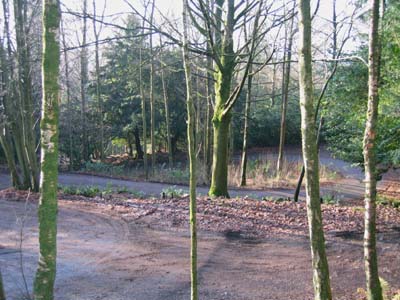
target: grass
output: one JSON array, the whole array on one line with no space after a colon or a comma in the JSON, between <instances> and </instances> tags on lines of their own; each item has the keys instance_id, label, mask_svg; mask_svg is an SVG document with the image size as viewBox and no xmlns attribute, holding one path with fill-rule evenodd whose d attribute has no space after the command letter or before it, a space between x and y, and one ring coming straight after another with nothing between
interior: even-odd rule
<instances>
[{"instance_id":1,"label":"grass","mask_svg":"<svg viewBox=\"0 0 400 300\"><path fill-rule=\"evenodd\" d=\"M279 180L276 175L276 168L277 160L257 159L255 160L249 160L247 168L247 186L253 188L266 188L293 187L296 185L302 166L302 162L296 161L284 161L283 168ZM98 162L88 162L81 171L102 175L128 178L138 180L144 180L143 168L137 167L125 167L122 165L115 165ZM154 174L149 176L149 180L152 181L173 184L187 184L189 181L189 171L187 167L181 163L177 163L175 168L169 169L166 164L158 165L155 170ZM238 186L241 180L240 175L240 164L231 162L228 168L228 184L231 186ZM339 179L340 175L336 172L321 164L320 169L320 179L322 183L329 182ZM199 161L197 169L197 183L200 185L208 184L207 175L205 166Z\"/></svg>"}]
</instances>

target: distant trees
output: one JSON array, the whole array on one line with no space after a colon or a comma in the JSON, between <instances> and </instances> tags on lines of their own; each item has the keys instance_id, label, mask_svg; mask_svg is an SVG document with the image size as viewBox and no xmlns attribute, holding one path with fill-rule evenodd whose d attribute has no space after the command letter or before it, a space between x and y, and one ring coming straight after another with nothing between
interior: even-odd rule
<instances>
[{"instance_id":1,"label":"distant trees","mask_svg":"<svg viewBox=\"0 0 400 300\"><path fill-rule=\"evenodd\" d=\"M12 31L10 25L10 7L8 1L2 1L3 11L3 26L5 35L0 46L1 64L1 102L2 106L0 123L1 128L0 141L4 150L12 179L13 186L19 189L30 189L37 192L39 188L39 172L37 156L36 152L37 142L35 121L38 116L35 106L37 102L35 95L36 90L32 87L32 77L35 72L35 67L32 61L36 54L32 49L33 45L37 42L30 35L32 31L36 29L34 19L35 8L38 4L22 0L13 1L14 12L15 32ZM16 45L12 45L15 37Z\"/></svg>"},{"instance_id":2,"label":"distant trees","mask_svg":"<svg viewBox=\"0 0 400 300\"><path fill-rule=\"evenodd\" d=\"M54 297L54 286L56 274L56 263L57 249L56 245L57 233L57 209L58 173L58 140L59 136L58 132L59 110L59 89L60 41L60 24L61 14L59 1L49 0L43 0L43 49L42 72L43 91L42 96L42 116L40 124L41 142L41 165L40 198L38 210L39 230L39 261L34 283L34 296L35 300L52 300Z\"/></svg>"}]
</instances>

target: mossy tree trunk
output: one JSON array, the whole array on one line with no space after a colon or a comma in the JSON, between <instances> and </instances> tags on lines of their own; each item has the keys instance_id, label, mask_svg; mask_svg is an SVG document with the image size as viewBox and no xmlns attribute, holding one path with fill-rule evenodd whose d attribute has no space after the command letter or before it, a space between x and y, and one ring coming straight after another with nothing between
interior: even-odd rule
<instances>
[{"instance_id":1,"label":"mossy tree trunk","mask_svg":"<svg viewBox=\"0 0 400 300\"><path fill-rule=\"evenodd\" d=\"M365 269L367 288L367 296L368 300L382 300L383 298L378 272L378 264L376 244L376 211L377 179L376 156L376 129L378 118L378 111L379 97L378 93L379 85L380 61L380 42L379 38L380 0L372 0L372 17L369 36L369 84L367 118L363 142L364 163L365 173L365 221L364 244L364 253Z\"/></svg>"},{"instance_id":2,"label":"mossy tree trunk","mask_svg":"<svg viewBox=\"0 0 400 300\"><path fill-rule=\"evenodd\" d=\"M314 295L316 300L328 300L332 299L330 286L329 269L325 249L325 242L323 230L322 217L320 202L319 175L319 162L317 146L317 134L315 126L313 91L312 72L311 35L311 27L310 0L300 0L299 5L299 74L300 98L301 120L302 142L303 159L305 168L306 188L307 211L311 249L312 266L313 272Z\"/></svg>"},{"instance_id":3,"label":"mossy tree trunk","mask_svg":"<svg viewBox=\"0 0 400 300\"><path fill-rule=\"evenodd\" d=\"M41 168L40 191L40 198L38 210L39 230L39 261L34 283L34 296L35 300L52 300L54 297L54 285L56 274L56 257L57 249L56 245L57 229L57 194L58 172L58 141L59 135L58 131L59 115L59 85L58 81L59 77L60 51L59 41L60 33L60 5L59 0L43 0L43 50L42 73L43 92L42 105L42 117L40 125L41 131Z\"/></svg>"},{"instance_id":4,"label":"mossy tree trunk","mask_svg":"<svg viewBox=\"0 0 400 300\"><path fill-rule=\"evenodd\" d=\"M0 300L6 300L6 295L4 289L2 276L1 269L0 272Z\"/></svg>"},{"instance_id":5,"label":"mossy tree trunk","mask_svg":"<svg viewBox=\"0 0 400 300\"><path fill-rule=\"evenodd\" d=\"M187 112L187 129L188 145L189 159L190 181L190 214L189 218L190 222L191 244L191 251L190 255L191 267L191 300L198 300L197 266L197 239L196 216L196 152L195 127L196 113L192 96L191 75L190 61L188 45L188 28L189 24L187 15L188 11L188 0L183 0L183 45L182 49L186 82Z\"/></svg>"},{"instance_id":6,"label":"mossy tree trunk","mask_svg":"<svg viewBox=\"0 0 400 300\"><path fill-rule=\"evenodd\" d=\"M209 196L216 196L229 197L227 184L229 147L229 130L231 118L231 111L238 98L248 76L252 60L255 52L259 21L263 2L260 0L258 10L254 19L253 30L249 48L247 61L242 79L238 85L231 91L231 85L237 62L237 53L234 52L233 45L233 38L235 27L240 18L235 17L236 8L234 0L227 0L226 7L224 7L225 0L216 0L216 25L215 42L218 55L214 57L215 67L215 104L213 117L212 121L213 125L213 152L212 175L211 184L209 192ZM224 21L224 30L221 31L222 9L226 10L226 18Z\"/></svg>"}]
</instances>

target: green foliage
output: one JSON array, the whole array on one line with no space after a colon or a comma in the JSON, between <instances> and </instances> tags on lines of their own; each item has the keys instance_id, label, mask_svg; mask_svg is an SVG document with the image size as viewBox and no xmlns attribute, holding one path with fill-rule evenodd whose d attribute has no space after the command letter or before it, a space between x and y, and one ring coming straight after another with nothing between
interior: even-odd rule
<instances>
[{"instance_id":1,"label":"green foliage","mask_svg":"<svg viewBox=\"0 0 400 300\"><path fill-rule=\"evenodd\" d=\"M160 196L165 197L172 198L184 196L183 195L187 193L182 189L176 187L178 186L169 186L171 187L164 188L160 194Z\"/></svg>"},{"instance_id":2,"label":"green foliage","mask_svg":"<svg viewBox=\"0 0 400 300\"><path fill-rule=\"evenodd\" d=\"M395 208L400 208L400 199L394 199L392 198L379 195L378 194L377 200L377 204L387 206L391 206Z\"/></svg>"},{"instance_id":3,"label":"green foliage","mask_svg":"<svg viewBox=\"0 0 400 300\"><path fill-rule=\"evenodd\" d=\"M366 115L368 92L368 69L360 62L353 61L341 64L328 90L324 105L326 121L324 136L331 150L339 157L359 165L363 164L362 141ZM383 172L387 167L400 166L400 120L399 116L400 110L400 41L398 37L400 33L400 3L391 1L388 5L383 24L383 32L381 77L379 118L377 132L377 157L379 165ZM366 58L368 53L365 44L354 54Z\"/></svg>"},{"instance_id":4,"label":"green foliage","mask_svg":"<svg viewBox=\"0 0 400 300\"><path fill-rule=\"evenodd\" d=\"M100 188L97 186L93 186L87 185L89 186L59 186L59 190L61 190L64 194L73 195L77 195L92 198L100 194L101 192Z\"/></svg>"}]
</instances>

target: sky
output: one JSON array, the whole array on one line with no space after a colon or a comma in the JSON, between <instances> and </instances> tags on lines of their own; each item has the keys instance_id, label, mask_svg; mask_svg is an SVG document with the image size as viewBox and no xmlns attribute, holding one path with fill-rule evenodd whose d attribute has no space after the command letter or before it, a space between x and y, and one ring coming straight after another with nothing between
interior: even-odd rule
<instances>
[{"instance_id":1,"label":"sky","mask_svg":"<svg viewBox=\"0 0 400 300\"><path fill-rule=\"evenodd\" d=\"M143 12L143 0L96 0L96 5L97 15L101 15L105 4L105 13L107 22L115 24L123 25L128 15L132 11L130 7L126 2L128 2L139 11ZM315 30L320 30L331 34L331 27L326 21L332 19L332 4L334 0L320 0L320 5L317 17L314 21L313 25ZM180 19L182 10L182 0L155 0L156 14L158 9L163 15L176 19ZM67 15L62 16L67 20L71 20L70 22L66 21L68 25L66 30L69 37L69 45L77 45L77 40L81 38L77 32L81 32L82 23L75 18ZM338 19L339 21L345 16L349 16L354 9L350 3L356 0L336 0ZM70 10L81 13L82 9L82 0L62 0L62 11ZM106 38L115 35L116 27L104 27L100 38ZM323 34L319 37L313 37L315 44L322 45L329 47L329 43L326 43ZM91 28L91 21L89 21L89 26L88 39L93 41L93 32ZM88 0L88 10L91 15L93 9L93 0ZM356 43L349 42L345 50L354 49ZM312 12L316 4L316 0L312 0ZM280 1L285 1L289 2L291 0L277 0ZM240 1L236 0L237 4Z\"/></svg>"}]
</instances>

